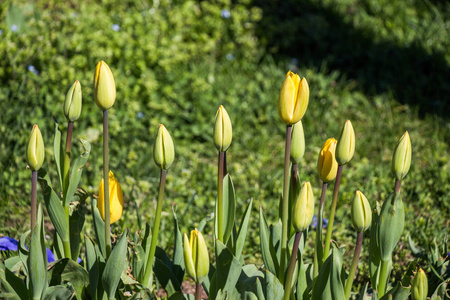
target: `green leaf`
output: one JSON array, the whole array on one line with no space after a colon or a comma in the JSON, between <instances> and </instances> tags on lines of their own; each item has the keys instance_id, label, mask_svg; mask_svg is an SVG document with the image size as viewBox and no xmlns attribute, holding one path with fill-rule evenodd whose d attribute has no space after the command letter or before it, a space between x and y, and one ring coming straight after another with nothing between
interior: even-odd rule
<instances>
[{"instance_id":1,"label":"green leaf","mask_svg":"<svg viewBox=\"0 0 450 300\"><path fill-rule=\"evenodd\" d=\"M169 295L168 300L183 300L187 299L183 296L182 292L177 292L173 293L170 297Z\"/></svg>"},{"instance_id":2,"label":"green leaf","mask_svg":"<svg viewBox=\"0 0 450 300\"><path fill-rule=\"evenodd\" d=\"M55 262L50 268L48 272L48 275L50 279L49 286L55 286L64 284L69 281L75 291L77 298L82 299L85 293L85 289L89 281L89 275L87 271L76 262L68 258L64 258Z\"/></svg>"},{"instance_id":3,"label":"green leaf","mask_svg":"<svg viewBox=\"0 0 450 300\"><path fill-rule=\"evenodd\" d=\"M89 142L80 138L80 141L84 149L84 153L79 156L75 161L72 167L69 184L67 189L64 206L69 205L70 201L71 202L79 183L82 174L83 168L87 161L91 150L91 146Z\"/></svg>"},{"instance_id":4,"label":"green leaf","mask_svg":"<svg viewBox=\"0 0 450 300\"><path fill-rule=\"evenodd\" d=\"M345 295L344 290L341 273L342 269L343 254L334 244L333 246L332 253L326 260L320 269L317 279L313 288L312 295L312 300L338 300L345 299Z\"/></svg>"},{"instance_id":5,"label":"green leaf","mask_svg":"<svg viewBox=\"0 0 450 300\"><path fill-rule=\"evenodd\" d=\"M22 264L24 268L25 275L28 276L28 263L29 251L25 246L25 242L28 236L31 232L32 231L28 230L20 237L18 246L19 256L22 262Z\"/></svg>"},{"instance_id":6,"label":"green leaf","mask_svg":"<svg viewBox=\"0 0 450 300\"><path fill-rule=\"evenodd\" d=\"M126 265L127 238L127 234L128 233L124 232L118 243L114 247L109 258L108 258L102 277L102 281L103 287L109 299L114 298L120 279L122 272Z\"/></svg>"},{"instance_id":7,"label":"green leaf","mask_svg":"<svg viewBox=\"0 0 450 300\"><path fill-rule=\"evenodd\" d=\"M169 296L170 296L176 292L179 291L181 292L181 285L172 271L170 267L165 264L160 258L156 257L155 258L155 264L153 270L158 280L166 291L168 295Z\"/></svg>"},{"instance_id":8,"label":"green leaf","mask_svg":"<svg viewBox=\"0 0 450 300\"><path fill-rule=\"evenodd\" d=\"M379 279L381 268L381 260L378 237L379 215L381 208L380 204L377 201L376 208L373 213L372 218L372 224L370 230L369 256L370 263L369 268L371 283L373 287L377 287L379 283Z\"/></svg>"},{"instance_id":9,"label":"green leaf","mask_svg":"<svg viewBox=\"0 0 450 300\"><path fill-rule=\"evenodd\" d=\"M6 298L5 294L9 294L7 298L9 299L13 299L28 300L28 293L27 288L24 282L7 268L0 261L0 290L3 295L2 297Z\"/></svg>"},{"instance_id":10,"label":"green leaf","mask_svg":"<svg viewBox=\"0 0 450 300\"><path fill-rule=\"evenodd\" d=\"M248 228L248 225L250 218L252 207L253 199L251 199L245 211L241 221L239 230L237 236L236 241L235 254L234 252L235 257L239 259L241 257L244 246Z\"/></svg>"},{"instance_id":11,"label":"green leaf","mask_svg":"<svg viewBox=\"0 0 450 300\"><path fill-rule=\"evenodd\" d=\"M78 257L81 246L82 241L81 240L81 233L85 220L86 208L84 204L78 203L75 207L69 219L70 225L70 239L71 257L74 259Z\"/></svg>"},{"instance_id":12,"label":"green leaf","mask_svg":"<svg viewBox=\"0 0 450 300\"><path fill-rule=\"evenodd\" d=\"M273 259L272 252L273 254L271 243L270 233L269 228L265 219L263 212L262 207L260 207L260 239L262 255L263 260L265 268L267 268L272 274L277 274L278 266L278 261Z\"/></svg>"},{"instance_id":13,"label":"green leaf","mask_svg":"<svg viewBox=\"0 0 450 300\"><path fill-rule=\"evenodd\" d=\"M89 288L90 294L94 300L95 298L96 300L96 292L98 283L99 275L99 263L97 260L97 254L93 243L89 237L85 237L86 251L86 266L89 276Z\"/></svg>"},{"instance_id":14,"label":"green leaf","mask_svg":"<svg viewBox=\"0 0 450 300\"><path fill-rule=\"evenodd\" d=\"M216 240L216 271L214 275L211 283L210 292L210 297L215 300L217 293L217 291L222 290L223 293L227 293L231 294L235 289L236 284L239 278L241 271L241 265L239 261L230 251L225 245L218 240Z\"/></svg>"},{"instance_id":15,"label":"green leaf","mask_svg":"<svg viewBox=\"0 0 450 300\"><path fill-rule=\"evenodd\" d=\"M282 284L275 275L268 270L265 270L264 283L263 287L265 298L266 299L271 299L276 300L283 299L284 293L284 288Z\"/></svg>"},{"instance_id":16,"label":"green leaf","mask_svg":"<svg viewBox=\"0 0 450 300\"><path fill-rule=\"evenodd\" d=\"M59 128L59 124L55 121L54 138L54 142L53 146L55 162L58 175L59 178L61 191L63 190L63 178L64 158L64 154L63 145L61 141L61 131Z\"/></svg>"},{"instance_id":17,"label":"green leaf","mask_svg":"<svg viewBox=\"0 0 450 300\"><path fill-rule=\"evenodd\" d=\"M47 286L46 274L47 266L47 262L46 247L45 245L42 206L39 204L38 208L36 225L32 233L29 254L28 260L27 262L29 274L28 273L29 283L29 294L31 299L41 299L42 296Z\"/></svg>"},{"instance_id":18,"label":"green leaf","mask_svg":"<svg viewBox=\"0 0 450 300\"><path fill-rule=\"evenodd\" d=\"M174 233L174 242L173 261L173 265L172 269L179 283L183 281L185 265L184 264L184 258L182 241L182 237L181 233L179 229L178 220L175 211L173 210Z\"/></svg>"},{"instance_id":19,"label":"green leaf","mask_svg":"<svg viewBox=\"0 0 450 300\"><path fill-rule=\"evenodd\" d=\"M74 295L74 291L62 285L58 285L56 286L52 286L47 289L44 294L42 299L45 300L67 300L71 299Z\"/></svg>"},{"instance_id":20,"label":"green leaf","mask_svg":"<svg viewBox=\"0 0 450 300\"><path fill-rule=\"evenodd\" d=\"M223 218L224 224L223 225L224 230L224 234L223 238L224 244L226 244L232 232L235 220L235 189L231 177L228 173L223 180L223 207L224 213Z\"/></svg>"},{"instance_id":21,"label":"green leaf","mask_svg":"<svg viewBox=\"0 0 450 300\"><path fill-rule=\"evenodd\" d=\"M10 271L15 273L20 271L23 266L22 262L19 256L14 256L5 260L4 263L5 267L10 270Z\"/></svg>"},{"instance_id":22,"label":"green leaf","mask_svg":"<svg viewBox=\"0 0 450 300\"><path fill-rule=\"evenodd\" d=\"M96 199L92 198L91 206L91 210L93 215L94 230L96 234L97 242L100 248L102 254L104 258L106 257L105 238L105 224L102 218L96 205L97 203Z\"/></svg>"},{"instance_id":23,"label":"green leaf","mask_svg":"<svg viewBox=\"0 0 450 300\"><path fill-rule=\"evenodd\" d=\"M405 209L399 192L398 194L391 194L383 204L378 221L378 242L381 260L386 261L391 259L392 253L398 242L403 232L405 219Z\"/></svg>"}]
</instances>

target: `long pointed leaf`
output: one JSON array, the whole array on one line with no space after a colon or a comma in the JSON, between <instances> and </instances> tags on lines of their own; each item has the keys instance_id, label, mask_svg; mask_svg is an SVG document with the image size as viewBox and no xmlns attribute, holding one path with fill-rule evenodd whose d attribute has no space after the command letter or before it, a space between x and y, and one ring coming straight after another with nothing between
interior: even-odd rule
<instances>
[{"instance_id":1,"label":"long pointed leaf","mask_svg":"<svg viewBox=\"0 0 450 300\"><path fill-rule=\"evenodd\" d=\"M225 223L223 225L224 231L224 235L223 239L225 244L226 244L232 232L235 220L235 189L231 177L228 173L223 180L223 204L224 214L223 219Z\"/></svg>"},{"instance_id":2,"label":"long pointed leaf","mask_svg":"<svg viewBox=\"0 0 450 300\"><path fill-rule=\"evenodd\" d=\"M41 299L42 296L46 288L47 283L46 278L47 262L45 242L44 236L43 221L42 208L40 204L38 208L37 219L37 223L32 233L28 260L29 282L29 294L31 299Z\"/></svg>"},{"instance_id":3,"label":"long pointed leaf","mask_svg":"<svg viewBox=\"0 0 450 300\"><path fill-rule=\"evenodd\" d=\"M235 253L234 253L237 259L238 258L239 259L242 254L242 251L244 246L246 235L247 235L248 225L251 213L253 201L253 199L251 199L244 213L237 236L236 242Z\"/></svg>"},{"instance_id":4,"label":"long pointed leaf","mask_svg":"<svg viewBox=\"0 0 450 300\"><path fill-rule=\"evenodd\" d=\"M55 119L54 141L54 155L56 166L57 171L60 183L60 187L62 191L63 189L63 167L64 169L63 163L64 165L63 145L61 141L61 131L59 128L59 124L58 124Z\"/></svg>"},{"instance_id":5,"label":"long pointed leaf","mask_svg":"<svg viewBox=\"0 0 450 300\"><path fill-rule=\"evenodd\" d=\"M270 232L266 221L263 212L262 207L260 207L260 241L263 261L265 266L271 273L276 274L277 274L277 268L272 256L270 242Z\"/></svg>"},{"instance_id":6,"label":"long pointed leaf","mask_svg":"<svg viewBox=\"0 0 450 300\"><path fill-rule=\"evenodd\" d=\"M114 247L112 252L106 263L102 278L102 283L105 291L109 299L114 298L121 276L122 272L126 265L127 236L127 232L124 232L118 243Z\"/></svg>"},{"instance_id":7,"label":"long pointed leaf","mask_svg":"<svg viewBox=\"0 0 450 300\"><path fill-rule=\"evenodd\" d=\"M83 168L87 161L91 150L91 146L89 142L80 138L80 141L84 149L84 153L77 158L74 163L71 171L70 180L66 194L64 206L69 205L70 201L71 202L79 183L82 174Z\"/></svg>"}]
</instances>

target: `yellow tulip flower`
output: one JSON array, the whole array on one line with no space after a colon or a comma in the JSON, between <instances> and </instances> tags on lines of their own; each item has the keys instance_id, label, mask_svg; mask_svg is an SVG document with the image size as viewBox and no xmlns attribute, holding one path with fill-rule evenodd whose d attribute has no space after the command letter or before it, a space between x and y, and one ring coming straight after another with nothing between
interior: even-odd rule
<instances>
[{"instance_id":1,"label":"yellow tulip flower","mask_svg":"<svg viewBox=\"0 0 450 300\"><path fill-rule=\"evenodd\" d=\"M286 125L291 125L296 123L301 120L305 113L308 105L309 99L309 87L307 82L305 78L301 79L298 75L290 71L287 74L279 95L278 104L278 109L279 115Z\"/></svg>"},{"instance_id":2,"label":"yellow tulip flower","mask_svg":"<svg viewBox=\"0 0 450 300\"><path fill-rule=\"evenodd\" d=\"M45 155L45 151L43 139L39 126L35 124L31 132L27 146L26 155L28 165L32 171L38 171L41 167L44 161Z\"/></svg>"},{"instance_id":3,"label":"yellow tulip flower","mask_svg":"<svg viewBox=\"0 0 450 300\"><path fill-rule=\"evenodd\" d=\"M215 119L213 138L215 146L218 150L222 152L226 151L229 147L232 141L232 126L230 118L225 108L221 104L216 114Z\"/></svg>"},{"instance_id":4,"label":"yellow tulip flower","mask_svg":"<svg viewBox=\"0 0 450 300\"><path fill-rule=\"evenodd\" d=\"M96 67L94 79L94 95L95 101L98 107L100 107L103 111L107 110L112 107L115 101L116 95L116 89L115 84L114 77L108 65L103 61L99 61Z\"/></svg>"},{"instance_id":5,"label":"yellow tulip flower","mask_svg":"<svg viewBox=\"0 0 450 300\"><path fill-rule=\"evenodd\" d=\"M111 170L109 173L109 184L110 218L110 223L112 224L120 219L123 211L123 192L120 184L115 177ZM104 192L104 182L102 178L99 188L99 194L97 202L97 207L103 220L105 220Z\"/></svg>"},{"instance_id":6,"label":"yellow tulip flower","mask_svg":"<svg viewBox=\"0 0 450 300\"><path fill-rule=\"evenodd\" d=\"M205 241L200 231L196 229L191 231L189 240L186 234L184 234L183 249L186 271L189 276L197 283L201 283L207 275L209 271L209 256Z\"/></svg>"},{"instance_id":7,"label":"yellow tulip flower","mask_svg":"<svg viewBox=\"0 0 450 300\"><path fill-rule=\"evenodd\" d=\"M337 142L334 138L331 138L326 141L321 150L319 155L318 162L318 169L319 175L322 181L326 183L334 180L337 174L337 170L338 166L337 162L335 158L335 154Z\"/></svg>"}]
</instances>

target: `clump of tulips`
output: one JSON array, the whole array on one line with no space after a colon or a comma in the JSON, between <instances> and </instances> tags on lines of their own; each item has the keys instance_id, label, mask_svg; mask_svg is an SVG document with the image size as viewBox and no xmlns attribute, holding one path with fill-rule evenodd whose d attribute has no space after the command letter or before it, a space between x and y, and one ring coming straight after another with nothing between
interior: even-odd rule
<instances>
[{"instance_id":1,"label":"clump of tulips","mask_svg":"<svg viewBox=\"0 0 450 300\"><path fill-rule=\"evenodd\" d=\"M136 234L125 230L119 237L111 238L111 226L121 218L124 207L122 186L109 167L108 113L116 100L115 78L108 65L101 60L95 69L93 98L103 114L103 177L100 181L98 197L93 197L78 186L91 151L90 142L80 139L83 153L72 162L71 149L74 124L81 115L82 105L81 83L77 81L69 88L64 103L64 114L68 122L64 149L60 124L55 123L53 151L58 180L55 184L44 169L44 142L38 126L33 126L26 151L26 159L32 174L31 197L31 229L22 235L18 243L19 255L11 257L0 263L0 297L13 299L155 299L157 290L163 288L168 299L201 299L205 294L210 299L330 299L334 300L353 299L356 294L353 284L361 254L364 232L370 231L369 261L370 283L365 284L359 294L358 299L412 299L448 299L445 293L448 282L448 261L434 260L432 267L437 276L429 285L426 272L414 261L400 282L392 283L390 277L393 266L393 254L404 230L405 206L402 200L402 181L410 169L412 149L408 131L401 137L394 149L392 167L395 183L392 193L381 203L371 203L360 190L356 190L348 216L356 233L354 253L348 269L344 264L343 251L336 242L332 243L334 219L338 208L339 192L344 166L351 162L355 154L356 135L350 119L345 122L338 139L328 138L318 154L317 171L321 184L321 192L318 204L313 194L313 178L301 178L299 165L305 154L305 139L302 121L309 104L309 88L307 80L289 71L282 85L278 100L278 113L286 127L283 187L279 221L268 225L261 207L259 211L259 222L262 265L246 264L242 256L254 202L250 199L239 221L236 211L236 194L231 176L228 172L226 156L232 143L232 122L224 106L219 105L212 130L214 145L218 152L217 189L213 232L205 232L205 220L194 226L189 236L180 232L177 216L173 211L174 231L174 243L171 257L158 246L158 237L161 223L167 173L175 159L175 148L171 135L165 126L160 123L153 148L153 158L160 171L160 177L157 204L152 226L147 223ZM56 261L48 263L44 233L43 204L38 204L37 184L40 180L44 206L55 229L52 246ZM89 201L95 236L81 235ZM195 295L183 294L182 285L188 276L195 282ZM328 186L334 182L330 212L324 211ZM314 257L305 257L308 238L314 241ZM205 237L214 236L214 249L208 249ZM318 218L316 232L309 230L315 214ZM322 231L325 214L329 221L325 237Z\"/></svg>"}]
</instances>

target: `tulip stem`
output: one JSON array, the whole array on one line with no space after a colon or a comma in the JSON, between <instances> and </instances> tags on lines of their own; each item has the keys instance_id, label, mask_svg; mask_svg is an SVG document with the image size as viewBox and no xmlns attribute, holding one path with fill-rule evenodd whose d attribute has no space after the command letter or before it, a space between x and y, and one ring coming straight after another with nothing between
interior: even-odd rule
<instances>
[{"instance_id":1,"label":"tulip stem","mask_svg":"<svg viewBox=\"0 0 450 300\"><path fill-rule=\"evenodd\" d=\"M110 224L110 206L109 183L109 157L108 150L109 152L108 143L108 109L103 112L103 171L104 193L104 200L105 232L105 239L106 257L108 258L111 252Z\"/></svg>"},{"instance_id":2,"label":"tulip stem","mask_svg":"<svg viewBox=\"0 0 450 300\"><path fill-rule=\"evenodd\" d=\"M225 152L219 151L218 166L218 190L217 211L217 229L218 227L217 237L219 241L224 242L223 239L224 239L223 234L223 213L224 215L223 208L223 183L225 164Z\"/></svg>"},{"instance_id":3,"label":"tulip stem","mask_svg":"<svg viewBox=\"0 0 450 300\"><path fill-rule=\"evenodd\" d=\"M31 233L32 233L36 224L37 206L37 171L32 171L31 190Z\"/></svg>"},{"instance_id":4,"label":"tulip stem","mask_svg":"<svg viewBox=\"0 0 450 300\"><path fill-rule=\"evenodd\" d=\"M156 213L153 226L151 242L150 250L148 254L147 260L144 277L142 282L144 286L145 286L152 291L153 287L152 288L153 274L152 269L156 247L157 239L161 218L162 209L164 196L165 186L166 180L167 170L161 169L159 186L159 190L157 204Z\"/></svg>"},{"instance_id":5,"label":"tulip stem","mask_svg":"<svg viewBox=\"0 0 450 300\"><path fill-rule=\"evenodd\" d=\"M328 182L324 182L322 186L321 198L319 207L318 220L316 228L315 254L314 259L314 278L318 276L319 270L323 262L323 250L322 237L323 215L324 205L326 192L328 184Z\"/></svg>"},{"instance_id":6,"label":"tulip stem","mask_svg":"<svg viewBox=\"0 0 450 300\"><path fill-rule=\"evenodd\" d=\"M288 220L290 231L289 236L295 232L294 229L292 222L292 211L294 203L299 192L297 187L298 187L299 178L298 175L298 166L297 162L292 164L291 173L291 180L290 184L291 194L293 194L294 198L289 200L289 220Z\"/></svg>"},{"instance_id":7,"label":"tulip stem","mask_svg":"<svg viewBox=\"0 0 450 300\"><path fill-rule=\"evenodd\" d=\"M389 272L388 271L389 260L383 261L384 260L381 261L380 274L378 288L378 295L380 299L385 294L386 290L386 286L388 279Z\"/></svg>"},{"instance_id":8,"label":"tulip stem","mask_svg":"<svg viewBox=\"0 0 450 300\"><path fill-rule=\"evenodd\" d=\"M349 299L354 278L362 247L363 231L359 232L358 232L354 255L351 267L348 276L345 287L345 299Z\"/></svg>"},{"instance_id":9,"label":"tulip stem","mask_svg":"<svg viewBox=\"0 0 450 300\"><path fill-rule=\"evenodd\" d=\"M401 187L401 180L396 179L395 184L395 192L396 194L400 193Z\"/></svg>"},{"instance_id":10,"label":"tulip stem","mask_svg":"<svg viewBox=\"0 0 450 300\"><path fill-rule=\"evenodd\" d=\"M202 296L202 284L200 283L196 283L196 289L195 296L195 300L200 300L202 299L201 294Z\"/></svg>"},{"instance_id":11,"label":"tulip stem","mask_svg":"<svg viewBox=\"0 0 450 300\"><path fill-rule=\"evenodd\" d=\"M70 202L68 202L67 195L67 191L69 183L70 160L71 154L71 146L72 142L73 130L74 123L69 121L68 126L66 140L66 145L64 162L63 185L63 204L65 212L67 223L67 228L69 229L70 223L70 219L69 221L70 216L69 207ZM63 241L65 257L67 258L71 258L70 237L70 230L67 229L67 234Z\"/></svg>"},{"instance_id":12,"label":"tulip stem","mask_svg":"<svg viewBox=\"0 0 450 300\"><path fill-rule=\"evenodd\" d=\"M282 214L282 227L281 250L280 265L278 277L279 277L281 283L284 283L286 253L287 249L288 236L288 232L289 200L289 173L290 153L291 141L292 125L287 125L286 128L285 154L284 161L284 172L283 191Z\"/></svg>"},{"instance_id":13,"label":"tulip stem","mask_svg":"<svg viewBox=\"0 0 450 300\"><path fill-rule=\"evenodd\" d=\"M331 208L330 216L328 222L327 231L325 241L325 246L324 250L323 261L328 257L329 253L332 233L334 222L336 210L338 199L338 195L343 167L343 165L339 165L338 167L336 179L333 192Z\"/></svg>"},{"instance_id":14,"label":"tulip stem","mask_svg":"<svg viewBox=\"0 0 450 300\"><path fill-rule=\"evenodd\" d=\"M290 298L292 281L295 268L296 261L299 245L300 240L302 235L302 232L296 232L295 237L294 243L291 256L289 265L286 278L284 291L284 300L289 300Z\"/></svg>"}]
</instances>

